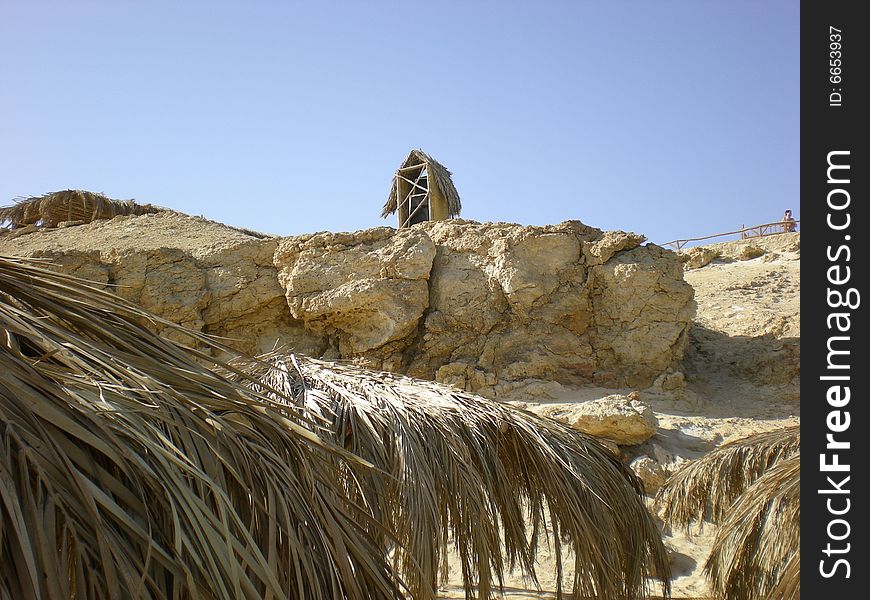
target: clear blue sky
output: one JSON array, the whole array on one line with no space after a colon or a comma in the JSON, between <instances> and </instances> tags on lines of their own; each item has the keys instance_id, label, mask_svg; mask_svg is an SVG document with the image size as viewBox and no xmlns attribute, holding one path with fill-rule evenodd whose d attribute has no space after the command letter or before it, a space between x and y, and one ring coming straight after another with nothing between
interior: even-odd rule
<instances>
[{"instance_id":1,"label":"clear blue sky","mask_svg":"<svg viewBox=\"0 0 870 600\"><path fill-rule=\"evenodd\" d=\"M355 230L395 222L378 217L395 169L411 148L420 147L449 167L462 198L464 218L540 225L574 218L601 228L633 230L656 242L778 220L786 207L799 216L799 2L733 0L541 2L173 2L0 0L0 202L73 187L157 204L235 225L287 235L323 230Z\"/></svg>"}]
</instances>

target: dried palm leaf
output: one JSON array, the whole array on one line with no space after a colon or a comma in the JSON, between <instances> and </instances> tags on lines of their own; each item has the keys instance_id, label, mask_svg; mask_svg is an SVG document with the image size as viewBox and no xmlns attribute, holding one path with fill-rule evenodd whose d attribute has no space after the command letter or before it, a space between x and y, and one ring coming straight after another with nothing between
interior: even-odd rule
<instances>
[{"instance_id":1,"label":"dried palm leaf","mask_svg":"<svg viewBox=\"0 0 870 600\"><path fill-rule=\"evenodd\" d=\"M700 459L689 464L672 475L656 496L656 502L667 522L687 529L691 522L707 520L717 524L728 513L735 500L762 475L780 461L800 452L800 426L794 426L755 435L726 444Z\"/></svg>"},{"instance_id":2,"label":"dried palm leaf","mask_svg":"<svg viewBox=\"0 0 870 600\"><path fill-rule=\"evenodd\" d=\"M378 520L396 533L400 545L394 548L393 560L417 599L431 597L438 579L446 576L445 557L449 544L454 546L460 559L467 597L473 597L475 586L482 599L498 592L506 569L518 568L536 584L535 559L540 532L553 532L547 543L554 544L560 598L565 545L574 551L573 593L579 598L594 597L612 600L644 597L648 592L646 578L657 572L665 593L669 592L668 565L658 529L640 499L638 483L629 470L596 440L559 423L435 383L278 353L239 367L264 382L264 391L277 390L282 398L294 398L289 410L327 424L335 441L393 476L389 479L370 477L359 480L360 502L372 507Z\"/></svg>"},{"instance_id":3,"label":"dried palm leaf","mask_svg":"<svg viewBox=\"0 0 870 600\"><path fill-rule=\"evenodd\" d=\"M197 361L207 356L156 336L136 324L139 319L160 320L118 298L24 260L0 258L0 598L315 598L399 598L402 586L381 552L384 536L368 510L355 503L336 464L363 474L369 470L364 462L317 434L317 426L246 386L228 381ZM214 343L194 332L187 333L205 345Z\"/></svg>"},{"instance_id":4,"label":"dried palm leaf","mask_svg":"<svg viewBox=\"0 0 870 600\"><path fill-rule=\"evenodd\" d=\"M46 227L55 227L60 223L66 221L79 221L87 223L100 219L110 219L119 215L139 215L159 212L165 209L147 204L142 206L131 200L113 200L102 194L80 190L63 190L21 200L12 206L0 208L0 223L9 222L13 228L39 224Z\"/></svg>"},{"instance_id":5,"label":"dried palm leaf","mask_svg":"<svg viewBox=\"0 0 870 600\"><path fill-rule=\"evenodd\" d=\"M739 497L721 523L705 567L717 596L725 600L798 600L800 596L800 455L798 453L778 463L767 471Z\"/></svg>"}]
</instances>

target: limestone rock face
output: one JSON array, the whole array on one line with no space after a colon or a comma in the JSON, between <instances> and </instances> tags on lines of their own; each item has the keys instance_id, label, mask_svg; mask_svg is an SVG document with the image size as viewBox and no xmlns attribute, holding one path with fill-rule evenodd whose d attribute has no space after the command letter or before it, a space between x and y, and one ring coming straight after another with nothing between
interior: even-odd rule
<instances>
[{"instance_id":1,"label":"limestone rock face","mask_svg":"<svg viewBox=\"0 0 870 600\"><path fill-rule=\"evenodd\" d=\"M530 395L550 395L549 386L588 384L648 387L663 373L679 366L694 308L692 289L684 282L682 265L675 254L652 245L642 246L643 236L622 232L603 232L576 221L542 227L454 220L424 223L399 231L384 227L350 233L320 233L280 239L258 236L203 219L172 213L158 213L46 230L0 234L0 253L50 258L55 268L89 279L171 321L228 338L226 343L246 352L263 352L278 345L318 357L352 360L366 366L434 379L494 398L527 389Z\"/></svg>"},{"instance_id":2,"label":"limestone rock face","mask_svg":"<svg viewBox=\"0 0 870 600\"><path fill-rule=\"evenodd\" d=\"M586 334L592 319L580 236L569 227L524 227L502 224L482 224L445 221L429 225L427 229L437 248L430 285L430 306L423 325L421 343L409 367L409 374L428 378L465 372L465 381L453 381L462 387L493 392L492 383L532 379L543 379L566 383L588 380L595 367L594 351Z\"/></svg>"},{"instance_id":3,"label":"limestone rock face","mask_svg":"<svg viewBox=\"0 0 870 600\"><path fill-rule=\"evenodd\" d=\"M681 278L682 266L672 253L652 244L619 253L605 263L591 268L589 278L591 293L592 311L595 316L595 330L591 337L598 358L594 378L597 384L614 387L621 385L645 387L682 356L688 340L686 324L691 321L695 311L692 288Z\"/></svg>"},{"instance_id":4,"label":"limestone rock face","mask_svg":"<svg viewBox=\"0 0 870 600\"><path fill-rule=\"evenodd\" d=\"M317 355L323 351L324 342L312 336L289 313L273 262L277 240L259 238L205 219L168 212L138 216L127 216L54 230L41 231L12 239L0 238L0 252L48 259L52 267L91 281L169 321L203 332L227 337L224 343L250 353L269 351L276 343L295 347L298 351Z\"/></svg>"},{"instance_id":5,"label":"limestone rock face","mask_svg":"<svg viewBox=\"0 0 870 600\"><path fill-rule=\"evenodd\" d=\"M647 455L641 455L632 460L628 465L643 483L644 487L644 492L648 495L653 495L658 491L667 479L669 475L660 463Z\"/></svg>"},{"instance_id":6,"label":"limestone rock face","mask_svg":"<svg viewBox=\"0 0 870 600\"><path fill-rule=\"evenodd\" d=\"M531 408L534 413L563 422L580 431L598 437L610 440L620 445L637 445L651 438L656 432L658 422L651 408L643 402L620 394L613 394L597 400L578 403L564 403L544 404Z\"/></svg>"},{"instance_id":7,"label":"limestone rock face","mask_svg":"<svg viewBox=\"0 0 870 600\"><path fill-rule=\"evenodd\" d=\"M602 234L599 239L584 246L584 254L587 265L592 266L604 264L618 252L624 250L629 250L637 247L645 240L645 236L619 231L609 231Z\"/></svg>"},{"instance_id":8,"label":"limestone rock face","mask_svg":"<svg viewBox=\"0 0 870 600\"><path fill-rule=\"evenodd\" d=\"M684 268L688 270L701 268L709 264L720 256L719 252L711 248L704 246L701 246L688 249L681 253L681 258L684 262Z\"/></svg>"},{"instance_id":9,"label":"limestone rock face","mask_svg":"<svg viewBox=\"0 0 870 600\"><path fill-rule=\"evenodd\" d=\"M397 231L387 228L377 228L353 234L343 233L325 233L286 239L279 244L274 256L274 263L278 270L278 281L283 287L291 315L303 322L312 333L333 338L342 357L358 356L370 351L380 351L381 359L401 359L397 354L412 341L412 335L429 303L428 281L436 249L431 239L421 231L408 229ZM381 350L388 343L392 343L388 351Z\"/></svg>"}]
</instances>

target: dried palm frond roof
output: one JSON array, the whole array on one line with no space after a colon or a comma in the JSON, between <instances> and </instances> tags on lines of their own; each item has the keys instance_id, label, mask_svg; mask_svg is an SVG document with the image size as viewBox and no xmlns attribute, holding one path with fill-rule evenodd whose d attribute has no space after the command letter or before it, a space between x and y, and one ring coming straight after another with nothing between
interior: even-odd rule
<instances>
[{"instance_id":1,"label":"dried palm frond roof","mask_svg":"<svg viewBox=\"0 0 870 600\"><path fill-rule=\"evenodd\" d=\"M794 426L750 436L724 445L698 460L690 463L672 475L655 497L666 521L681 527L688 527L692 521L709 520L714 523L721 521L737 498L762 475L778 462L800 452L800 426Z\"/></svg>"},{"instance_id":2,"label":"dried palm frond roof","mask_svg":"<svg viewBox=\"0 0 870 600\"><path fill-rule=\"evenodd\" d=\"M705 569L718 598L725 600L800 600L800 454L797 453L773 466L745 491L732 506L717 532Z\"/></svg>"},{"instance_id":3,"label":"dried palm frond roof","mask_svg":"<svg viewBox=\"0 0 870 600\"><path fill-rule=\"evenodd\" d=\"M37 224L47 227L56 227L59 223L67 221L79 221L87 223L100 219L110 219L119 215L139 215L159 212L167 209L147 204L141 205L131 200L113 200L102 194L81 190L63 190L21 200L12 206L0 208L0 224L7 222L14 228Z\"/></svg>"},{"instance_id":4,"label":"dried palm frond roof","mask_svg":"<svg viewBox=\"0 0 870 600\"><path fill-rule=\"evenodd\" d=\"M685 527L693 520L709 519L719 525L705 569L717 597L723 600L758 600L767 599L798 600L800 596L800 427L796 426L752 436L729 443L676 472L665 484L655 499L667 521Z\"/></svg>"},{"instance_id":5,"label":"dried palm frond roof","mask_svg":"<svg viewBox=\"0 0 870 600\"><path fill-rule=\"evenodd\" d=\"M418 600L434 596L433 565L452 534L465 570L466 584L489 590L504 568L516 562L532 573L537 530L549 518L557 554L564 538L577 552L574 586L578 593L617 600L646 596L645 576L654 570L666 583L667 561L657 529L639 499L637 483L623 465L592 440L564 426L433 384L299 358L291 369L246 358L261 372L275 374L274 386L225 363L217 371L201 366L208 355L147 332L137 322L148 319L194 338L198 343L232 353L201 333L180 328L77 279L42 268L34 261L0 257L0 534L0 597L269 598L393 599L409 591L402 578L419 587ZM312 410L292 409L301 397Z\"/></svg>"},{"instance_id":6,"label":"dried palm frond roof","mask_svg":"<svg viewBox=\"0 0 870 600\"><path fill-rule=\"evenodd\" d=\"M440 578L447 578L445 558L449 544L456 548L468 597L490 598L503 584L505 571L516 566L533 582L537 582L535 564L540 532L547 531L555 551L557 593L562 598L563 546L573 549L573 596L628 600L647 596L647 578L655 573L667 595L669 568L658 529L644 505L633 473L593 438L557 422L433 382L316 360L296 355L276 353L248 365L236 365L240 370L261 380L266 390L277 390L299 414L325 423L337 442L393 477L386 479L368 477L359 481L362 496L357 502L373 507L378 521L387 525L400 543L393 556L415 599L431 599Z\"/></svg>"},{"instance_id":7,"label":"dried palm frond roof","mask_svg":"<svg viewBox=\"0 0 870 600\"><path fill-rule=\"evenodd\" d=\"M402 171L405 178L415 179L423 168L428 168L429 179L428 183L429 187L436 185L447 202L448 206L448 214L451 218L459 216L461 211L461 203L459 194L452 180L452 173L436 160L420 149L413 149L397 171ZM394 176L390 193L380 215L384 218L397 211L399 201L397 180Z\"/></svg>"},{"instance_id":8,"label":"dried palm frond roof","mask_svg":"<svg viewBox=\"0 0 870 600\"><path fill-rule=\"evenodd\" d=\"M351 500L353 478L343 476L349 469L359 478L371 470L366 463L319 435L319 427L268 398L201 365L208 356L152 334L136 323L144 318L220 348L204 335L180 328L70 276L52 272L29 260L0 257L0 598L37 598L250 599L275 598L398 599L405 590L381 551L382 544L366 531L372 512Z\"/></svg>"}]
</instances>

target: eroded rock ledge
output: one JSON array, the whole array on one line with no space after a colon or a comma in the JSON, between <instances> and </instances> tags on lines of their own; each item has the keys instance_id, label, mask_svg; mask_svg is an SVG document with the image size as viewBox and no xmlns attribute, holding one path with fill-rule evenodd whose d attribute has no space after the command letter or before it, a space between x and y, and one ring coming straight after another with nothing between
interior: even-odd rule
<instances>
[{"instance_id":1,"label":"eroded rock ledge","mask_svg":"<svg viewBox=\"0 0 870 600\"><path fill-rule=\"evenodd\" d=\"M575 221L543 227L455 220L422 224L400 231L384 227L350 233L322 233L279 239L257 239L212 222L176 214L127 217L0 240L0 253L48 257L57 268L86 277L170 320L230 339L230 344L248 352L266 351L279 343L311 355L355 360L373 367L441 381L494 397L531 379L564 383L646 387L682 358L695 305L676 255L653 245L641 246L643 237L630 233L601 231Z\"/></svg>"}]
</instances>

